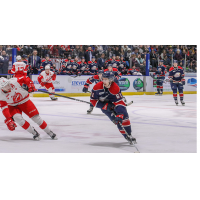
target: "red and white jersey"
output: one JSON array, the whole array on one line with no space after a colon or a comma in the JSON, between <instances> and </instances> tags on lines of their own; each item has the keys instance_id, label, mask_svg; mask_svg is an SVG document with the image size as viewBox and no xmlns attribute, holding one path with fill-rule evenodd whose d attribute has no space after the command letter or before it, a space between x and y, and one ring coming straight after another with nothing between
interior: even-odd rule
<instances>
[{"instance_id":1,"label":"red and white jersey","mask_svg":"<svg viewBox=\"0 0 200 200\"><path fill-rule=\"evenodd\" d=\"M11 92L5 93L0 89L0 107L2 108L2 112L6 107L7 109L7 105L14 106L25 103L26 102L29 100L29 95L28 91L27 91L20 86L24 84L30 84L28 83L33 82L27 77L21 77L19 78L13 78L9 79L9 81L11 88Z\"/></svg>"},{"instance_id":2,"label":"red and white jersey","mask_svg":"<svg viewBox=\"0 0 200 200\"><path fill-rule=\"evenodd\" d=\"M51 83L51 82L56 80L56 74L54 72L50 71L48 75L44 70L43 73L42 71L38 78L38 82L40 83L43 82L47 83Z\"/></svg>"},{"instance_id":3,"label":"red and white jersey","mask_svg":"<svg viewBox=\"0 0 200 200\"><path fill-rule=\"evenodd\" d=\"M23 62L15 62L13 65L12 70L11 68L11 73L15 74L14 75L14 77L19 77L28 75L27 74L28 65L27 65Z\"/></svg>"}]
</instances>

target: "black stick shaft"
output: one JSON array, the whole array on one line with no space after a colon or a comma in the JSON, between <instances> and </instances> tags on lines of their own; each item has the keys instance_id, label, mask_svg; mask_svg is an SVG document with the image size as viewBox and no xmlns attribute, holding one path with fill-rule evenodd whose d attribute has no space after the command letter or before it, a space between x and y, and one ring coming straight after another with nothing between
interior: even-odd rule
<instances>
[{"instance_id":1,"label":"black stick shaft","mask_svg":"<svg viewBox=\"0 0 200 200\"><path fill-rule=\"evenodd\" d=\"M37 90L37 91L49 94L61 97L66 98L73 100L74 100L85 103L90 104L92 103L85 101L74 98L61 95L54 93L47 92L42 90Z\"/></svg>"}]
</instances>

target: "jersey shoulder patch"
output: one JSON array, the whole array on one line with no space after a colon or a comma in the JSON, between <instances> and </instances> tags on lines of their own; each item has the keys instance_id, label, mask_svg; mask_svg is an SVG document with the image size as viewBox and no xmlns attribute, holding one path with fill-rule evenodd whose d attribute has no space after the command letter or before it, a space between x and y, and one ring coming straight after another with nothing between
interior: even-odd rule
<instances>
[{"instance_id":1,"label":"jersey shoulder patch","mask_svg":"<svg viewBox=\"0 0 200 200\"><path fill-rule=\"evenodd\" d=\"M171 67L169 70L169 72L174 70L174 67Z\"/></svg>"},{"instance_id":2,"label":"jersey shoulder patch","mask_svg":"<svg viewBox=\"0 0 200 200\"><path fill-rule=\"evenodd\" d=\"M184 69L182 67L178 66L178 69Z\"/></svg>"},{"instance_id":3,"label":"jersey shoulder patch","mask_svg":"<svg viewBox=\"0 0 200 200\"><path fill-rule=\"evenodd\" d=\"M108 71L108 69L105 69L104 72Z\"/></svg>"},{"instance_id":4,"label":"jersey shoulder patch","mask_svg":"<svg viewBox=\"0 0 200 200\"><path fill-rule=\"evenodd\" d=\"M109 92L114 95L118 94L120 91L120 89L118 85L117 85L114 81L109 89Z\"/></svg>"},{"instance_id":5,"label":"jersey shoulder patch","mask_svg":"<svg viewBox=\"0 0 200 200\"><path fill-rule=\"evenodd\" d=\"M93 61L88 61L88 64L91 64L92 62Z\"/></svg>"},{"instance_id":6,"label":"jersey shoulder patch","mask_svg":"<svg viewBox=\"0 0 200 200\"><path fill-rule=\"evenodd\" d=\"M94 91L101 90L105 87L103 87L103 82L100 82L96 84L93 88Z\"/></svg>"},{"instance_id":7,"label":"jersey shoulder patch","mask_svg":"<svg viewBox=\"0 0 200 200\"><path fill-rule=\"evenodd\" d=\"M117 68L113 68L113 71L118 71L118 69Z\"/></svg>"}]
</instances>

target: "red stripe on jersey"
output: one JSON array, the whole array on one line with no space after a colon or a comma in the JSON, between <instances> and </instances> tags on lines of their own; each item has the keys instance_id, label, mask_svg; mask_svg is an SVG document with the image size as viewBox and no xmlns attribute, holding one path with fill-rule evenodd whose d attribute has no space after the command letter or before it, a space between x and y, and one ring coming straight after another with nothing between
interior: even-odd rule
<instances>
[{"instance_id":1,"label":"red stripe on jersey","mask_svg":"<svg viewBox=\"0 0 200 200\"><path fill-rule=\"evenodd\" d=\"M114 82L113 82L110 87L109 90L110 93L114 95L118 94L120 91L120 89L118 85Z\"/></svg>"},{"instance_id":2,"label":"red stripe on jersey","mask_svg":"<svg viewBox=\"0 0 200 200\"><path fill-rule=\"evenodd\" d=\"M177 94L173 94L173 97L177 97Z\"/></svg>"},{"instance_id":3,"label":"red stripe on jersey","mask_svg":"<svg viewBox=\"0 0 200 200\"><path fill-rule=\"evenodd\" d=\"M92 83L88 78L86 82L86 83L91 84L92 84Z\"/></svg>"},{"instance_id":4,"label":"red stripe on jersey","mask_svg":"<svg viewBox=\"0 0 200 200\"><path fill-rule=\"evenodd\" d=\"M157 86L157 88L160 88L160 86Z\"/></svg>"},{"instance_id":5,"label":"red stripe on jersey","mask_svg":"<svg viewBox=\"0 0 200 200\"><path fill-rule=\"evenodd\" d=\"M30 125L26 120L25 123L22 127L23 128L26 130L29 128Z\"/></svg>"},{"instance_id":6,"label":"red stripe on jersey","mask_svg":"<svg viewBox=\"0 0 200 200\"><path fill-rule=\"evenodd\" d=\"M160 86L161 89L163 89L163 86Z\"/></svg>"},{"instance_id":7,"label":"red stripe on jersey","mask_svg":"<svg viewBox=\"0 0 200 200\"><path fill-rule=\"evenodd\" d=\"M100 82L96 84L93 88L94 92L95 91L99 90L104 89L103 84L103 82Z\"/></svg>"},{"instance_id":8,"label":"red stripe on jersey","mask_svg":"<svg viewBox=\"0 0 200 200\"><path fill-rule=\"evenodd\" d=\"M113 103L115 106L119 105L126 106L126 105L122 99L121 101L117 102L113 102Z\"/></svg>"}]
</instances>

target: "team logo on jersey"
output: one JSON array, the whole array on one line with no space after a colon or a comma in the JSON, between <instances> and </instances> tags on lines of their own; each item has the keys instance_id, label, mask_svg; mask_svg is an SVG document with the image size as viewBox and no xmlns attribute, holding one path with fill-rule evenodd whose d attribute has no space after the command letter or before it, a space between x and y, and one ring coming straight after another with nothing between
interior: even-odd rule
<instances>
[{"instance_id":1,"label":"team logo on jersey","mask_svg":"<svg viewBox=\"0 0 200 200\"><path fill-rule=\"evenodd\" d=\"M188 78L187 84L190 86L197 87L197 79L193 78L189 79Z\"/></svg>"},{"instance_id":2,"label":"team logo on jersey","mask_svg":"<svg viewBox=\"0 0 200 200\"><path fill-rule=\"evenodd\" d=\"M22 95L19 93L15 93L15 95L13 97L13 102L18 102L23 99Z\"/></svg>"},{"instance_id":3,"label":"team logo on jersey","mask_svg":"<svg viewBox=\"0 0 200 200\"><path fill-rule=\"evenodd\" d=\"M180 77L181 73L180 75L180 72L176 72L178 73L175 73L174 77Z\"/></svg>"},{"instance_id":4,"label":"team logo on jersey","mask_svg":"<svg viewBox=\"0 0 200 200\"><path fill-rule=\"evenodd\" d=\"M119 81L119 86L121 90L121 91L125 91L125 90L129 89L130 85L130 80L129 82L128 78L120 78Z\"/></svg>"},{"instance_id":5,"label":"team logo on jersey","mask_svg":"<svg viewBox=\"0 0 200 200\"><path fill-rule=\"evenodd\" d=\"M138 78L134 80L133 85L134 89L139 90L143 88L143 81L139 78Z\"/></svg>"}]
</instances>

